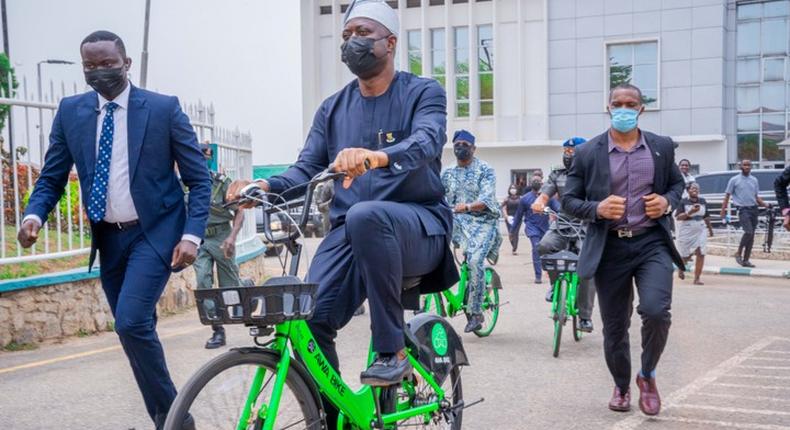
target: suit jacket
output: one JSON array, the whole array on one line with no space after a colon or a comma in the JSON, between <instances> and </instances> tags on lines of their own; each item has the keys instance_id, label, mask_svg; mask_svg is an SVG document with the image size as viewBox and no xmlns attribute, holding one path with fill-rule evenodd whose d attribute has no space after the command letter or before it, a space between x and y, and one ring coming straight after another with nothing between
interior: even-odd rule
<instances>
[{"instance_id":1,"label":"suit jacket","mask_svg":"<svg viewBox=\"0 0 790 430\"><path fill-rule=\"evenodd\" d=\"M211 181L205 160L199 148L195 134L176 97L162 95L131 86L128 109L128 148L131 194L141 227L146 237L166 264L170 263L173 250L183 234L190 234L202 239L206 227L211 189ZM91 91L62 99L53 122L48 149L40 176L30 197L25 215L34 214L45 220L63 194L72 166L76 165L80 182L83 202L88 202L96 161L98 97L96 92ZM97 249L101 242L98 230L91 224L93 236L89 268L93 265ZM184 204L184 194L174 169L176 162L183 182L190 190L189 208ZM104 253L117 251L112 249L100 249Z\"/></svg>"},{"instance_id":2,"label":"suit jacket","mask_svg":"<svg viewBox=\"0 0 790 430\"><path fill-rule=\"evenodd\" d=\"M591 140L577 149L573 164L569 171L565 191L562 197L562 208L567 213L589 222L586 238L581 251L578 269L579 276L583 278L592 278L595 274L608 238L611 221L597 218L597 204L610 195L610 168L609 167L608 131ZM642 131L654 161L654 169L653 192L666 198L673 209L679 205L684 186L684 180L674 160L674 144L671 138L657 135L649 132ZM657 220L664 235L674 261L680 267L683 262L673 243L669 215L665 215Z\"/></svg>"}]
</instances>

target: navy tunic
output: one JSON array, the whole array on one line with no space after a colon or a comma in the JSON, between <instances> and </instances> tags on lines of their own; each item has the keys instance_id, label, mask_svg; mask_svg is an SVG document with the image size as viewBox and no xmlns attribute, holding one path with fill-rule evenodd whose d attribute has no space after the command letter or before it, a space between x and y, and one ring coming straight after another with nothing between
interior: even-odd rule
<instances>
[{"instance_id":1,"label":"navy tunic","mask_svg":"<svg viewBox=\"0 0 790 430\"><path fill-rule=\"evenodd\" d=\"M387 91L378 97L363 97L356 80L322 103L316 114L304 148L295 164L282 174L269 180L272 193L279 193L308 181L331 163L344 148L364 148L387 153L389 160L387 167L370 171L354 180L349 189L344 189L338 180L335 184L335 196L330 208L332 228L319 247L308 273L308 280L319 283L316 310L309 324L322 350L334 367L338 367L334 344L335 332L349 321L354 311L368 297L370 304L374 351L385 353L395 352L403 348L403 305L415 307L418 294L444 290L457 282L459 276L448 244L452 229L452 213L444 198L444 190L440 178L442 149L446 141L446 94L436 81L398 71ZM405 293L401 291L403 277L421 276L419 287Z\"/></svg>"}]
</instances>

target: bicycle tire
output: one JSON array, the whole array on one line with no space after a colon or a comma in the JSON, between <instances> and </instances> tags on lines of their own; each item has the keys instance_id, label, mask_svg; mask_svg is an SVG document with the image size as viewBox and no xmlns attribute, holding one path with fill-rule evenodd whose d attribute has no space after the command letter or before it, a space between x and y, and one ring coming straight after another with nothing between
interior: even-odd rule
<instances>
[{"instance_id":1,"label":"bicycle tire","mask_svg":"<svg viewBox=\"0 0 790 430\"><path fill-rule=\"evenodd\" d=\"M176 397L172 405L164 426L164 430L180 430L181 425L188 413L192 413L195 418L197 428L205 427L206 423L196 416L198 409L193 409L193 403L204 388L218 376L239 366L245 365L263 367L269 372L276 372L279 358L275 354L267 353L259 353L242 350L234 349L216 357L204 365L190 378ZM323 428L323 421L319 407L308 384L292 366L288 373L284 387L290 389L299 405L306 427L295 427L313 430L319 430ZM248 429L257 429L263 427L259 419L248 425ZM210 415L215 415L221 411L212 410ZM280 411L285 406L281 400ZM220 425L213 428L221 428Z\"/></svg>"},{"instance_id":2,"label":"bicycle tire","mask_svg":"<svg viewBox=\"0 0 790 430\"><path fill-rule=\"evenodd\" d=\"M490 284L486 284L486 291L482 305L482 309L484 317L484 321L483 325L479 330L475 330L474 334L481 338L489 336L492 332L497 323L500 309L499 289ZM489 279L487 275L485 279ZM492 271L494 269L487 269Z\"/></svg>"},{"instance_id":3,"label":"bicycle tire","mask_svg":"<svg viewBox=\"0 0 790 430\"><path fill-rule=\"evenodd\" d=\"M566 290L566 282L564 278L560 278L557 299L557 310L554 316L554 327L553 350L553 357L557 358L559 355L561 343L562 331L567 317L565 316L566 310L565 304Z\"/></svg>"},{"instance_id":4,"label":"bicycle tire","mask_svg":"<svg viewBox=\"0 0 790 430\"><path fill-rule=\"evenodd\" d=\"M582 333L580 329L579 330L579 325L578 316L573 316L573 335L574 339L576 342L580 341L582 337Z\"/></svg>"},{"instance_id":5,"label":"bicycle tire","mask_svg":"<svg viewBox=\"0 0 790 430\"><path fill-rule=\"evenodd\" d=\"M388 430L396 430L400 427L409 428L441 428L451 430L458 430L462 429L463 408L459 407L453 411L452 423L445 422L445 417L440 417L441 423L445 425L444 427L438 426L436 422L427 423L413 423L412 420L421 420L420 416L414 417L396 424L387 426ZM397 404L400 399L409 399L410 406L414 406L414 399L406 392L402 384L382 389L381 398L381 407L383 413L391 413L397 410ZM445 393L451 400L451 405L460 405L463 401L463 393L460 366L456 366L451 369L448 379L452 393L446 389Z\"/></svg>"}]
</instances>

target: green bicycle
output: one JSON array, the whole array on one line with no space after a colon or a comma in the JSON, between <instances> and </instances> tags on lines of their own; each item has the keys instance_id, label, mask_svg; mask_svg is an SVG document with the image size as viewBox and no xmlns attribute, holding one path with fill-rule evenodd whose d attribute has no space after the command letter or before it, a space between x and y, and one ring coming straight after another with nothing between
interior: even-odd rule
<instances>
[{"instance_id":1,"label":"green bicycle","mask_svg":"<svg viewBox=\"0 0 790 430\"><path fill-rule=\"evenodd\" d=\"M408 358L414 369L413 373L399 385L384 387L365 386L354 392L330 364L318 345L307 323L314 309L317 284L302 282L297 276L302 247L297 241L307 222L308 211L303 211L300 223L292 222L293 228L285 237L273 238L269 224L269 214L283 209L272 205L260 189L248 187L242 190L242 200L263 205L265 234L271 242L284 244L292 258L287 276L270 278L262 286L195 290L201 323L246 324L256 346L233 349L212 359L191 377L176 397L164 427L168 430L178 430L191 413L198 428L267 430L278 429L329 429L325 413L330 405L339 412L336 430L359 429L393 429L407 427L461 429L463 409L479 402L465 405L462 392L461 368L469 363L460 338L446 320L434 314L421 314L408 321L404 334ZM344 175L327 171L321 173L308 183L303 205L309 208L315 186L321 182L338 179ZM368 365L373 361L373 352L368 351ZM413 280L404 280L404 285L412 284Z\"/></svg>"},{"instance_id":2,"label":"green bicycle","mask_svg":"<svg viewBox=\"0 0 790 430\"><path fill-rule=\"evenodd\" d=\"M445 317L454 317L468 308L469 292L468 288L469 268L465 259L460 265L459 275L460 279L456 291L451 288L439 293L425 295L422 302L421 311L426 312L434 311L438 314ZM492 266L486 266L484 271L486 289L482 306L484 321L483 326L473 333L479 337L486 337L491 334L497 322L501 305L499 292L502 288L501 278Z\"/></svg>"},{"instance_id":3,"label":"green bicycle","mask_svg":"<svg viewBox=\"0 0 790 430\"><path fill-rule=\"evenodd\" d=\"M559 355L563 328L568 320L572 319L573 338L577 342L581 340L582 332L579 327L579 310L577 304L579 280L576 270L578 263L578 245L583 237L583 230L582 225L546 207L544 212L556 217L558 234L570 239L568 243L568 249L555 253L541 256L541 267L555 278L551 311L551 317L554 326L553 345L553 355L556 359Z\"/></svg>"}]
</instances>

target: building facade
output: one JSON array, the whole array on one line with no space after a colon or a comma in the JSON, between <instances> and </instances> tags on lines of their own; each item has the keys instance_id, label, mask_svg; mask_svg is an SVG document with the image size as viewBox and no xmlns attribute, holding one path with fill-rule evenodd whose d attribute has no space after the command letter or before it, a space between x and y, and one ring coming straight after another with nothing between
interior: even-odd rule
<instances>
[{"instance_id":1,"label":"building facade","mask_svg":"<svg viewBox=\"0 0 790 430\"><path fill-rule=\"evenodd\" d=\"M478 136L478 156L496 167L498 195L504 195L509 184L539 168L545 172L561 164L561 142L574 135L590 139L608 128L606 107L609 87L620 82L631 82L643 89L647 109L640 119L641 128L673 137L678 144L677 158L689 158L698 172L726 169L743 157L759 161L761 167L778 167L785 164L784 150L777 145L787 137L790 97L788 57L790 0L750 1L722 0L396 0L387 2L397 9L400 19L397 66L402 70L439 80L448 93L448 134L463 127ZM306 135L318 104L354 78L340 60L342 19L348 0L313 0L301 2L303 128ZM448 144L444 156L445 163L453 163L452 149Z\"/></svg>"}]
</instances>

